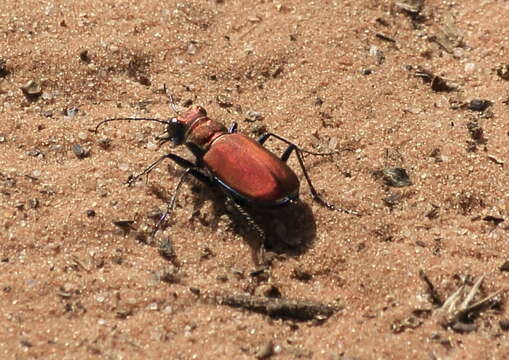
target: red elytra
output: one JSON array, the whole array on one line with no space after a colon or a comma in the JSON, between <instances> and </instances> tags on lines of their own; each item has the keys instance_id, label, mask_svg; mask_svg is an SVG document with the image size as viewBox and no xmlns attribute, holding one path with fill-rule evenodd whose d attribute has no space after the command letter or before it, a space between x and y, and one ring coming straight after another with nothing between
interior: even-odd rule
<instances>
[{"instance_id":1,"label":"red elytra","mask_svg":"<svg viewBox=\"0 0 509 360\"><path fill-rule=\"evenodd\" d=\"M296 175L283 161L267 150L259 143L243 135L234 133L222 135L212 142L210 148L203 157L203 163L220 182L239 193L242 197L250 200L254 205L269 206L276 206L298 197L299 187L299 181Z\"/></svg>"}]
</instances>

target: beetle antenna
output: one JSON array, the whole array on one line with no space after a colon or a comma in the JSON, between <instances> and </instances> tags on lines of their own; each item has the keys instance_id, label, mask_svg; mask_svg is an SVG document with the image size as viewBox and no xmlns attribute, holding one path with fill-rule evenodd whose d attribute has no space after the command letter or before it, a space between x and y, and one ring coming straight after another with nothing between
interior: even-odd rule
<instances>
[{"instance_id":1,"label":"beetle antenna","mask_svg":"<svg viewBox=\"0 0 509 360\"><path fill-rule=\"evenodd\" d=\"M180 115L180 112L177 107L174 101L173 95L168 91L166 84L163 84L163 88L165 93L169 100L169 104L172 110L178 115Z\"/></svg>"},{"instance_id":2,"label":"beetle antenna","mask_svg":"<svg viewBox=\"0 0 509 360\"><path fill-rule=\"evenodd\" d=\"M345 151L354 151L353 149L349 148L344 148L346 149L332 150L334 151L324 152L315 152L303 149L300 149L301 152L307 154L318 156L326 156L338 154Z\"/></svg>"},{"instance_id":3,"label":"beetle antenna","mask_svg":"<svg viewBox=\"0 0 509 360\"><path fill-rule=\"evenodd\" d=\"M99 127L108 122L117 121L151 121L161 123L167 125L169 124L169 122L165 120L156 119L152 118L110 118L112 119L107 119L102 121L98 123L94 131L96 134L99 128Z\"/></svg>"}]
</instances>

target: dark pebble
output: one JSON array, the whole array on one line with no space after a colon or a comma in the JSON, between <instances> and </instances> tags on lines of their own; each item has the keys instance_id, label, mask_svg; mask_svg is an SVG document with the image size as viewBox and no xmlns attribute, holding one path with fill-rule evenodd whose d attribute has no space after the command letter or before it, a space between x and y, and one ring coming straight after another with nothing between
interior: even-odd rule
<instances>
[{"instance_id":1,"label":"dark pebble","mask_svg":"<svg viewBox=\"0 0 509 360\"><path fill-rule=\"evenodd\" d=\"M91 62L91 58L90 58L88 50L84 50L80 52L79 56L81 61L88 64L89 63Z\"/></svg>"},{"instance_id":2,"label":"dark pebble","mask_svg":"<svg viewBox=\"0 0 509 360\"><path fill-rule=\"evenodd\" d=\"M94 217L96 216L96 212L94 210L90 209L86 211L87 218L88 217Z\"/></svg>"},{"instance_id":3,"label":"dark pebble","mask_svg":"<svg viewBox=\"0 0 509 360\"><path fill-rule=\"evenodd\" d=\"M0 59L0 77L5 77L10 73L8 69L7 68L6 64L6 60L2 59Z\"/></svg>"},{"instance_id":4,"label":"dark pebble","mask_svg":"<svg viewBox=\"0 0 509 360\"><path fill-rule=\"evenodd\" d=\"M451 327L454 331L462 333L466 333L474 331L478 328L477 327L475 324L471 323L466 323L459 321L455 321L451 326Z\"/></svg>"},{"instance_id":5,"label":"dark pebble","mask_svg":"<svg viewBox=\"0 0 509 360\"><path fill-rule=\"evenodd\" d=\"M29 151L28 154L30 156L36 157L40 155L43 155L42 151L38 149L33 149Z\"/></svg>"},{"instance_id":6,"label":"dark pebble","mask_svg":"<svg viewBox=\"0 0 509 360\"><path fill-rule=\"evenodd\" d=\"M268 341L268 342L261 346L259 350L255 355L256 359L267 359L273 356L274 354L274 345L272 341Z\"/></svg>"},{"instance_id":7,"label":"dark pebble","mask_svg":"<svg viewBox=\"0 0 509 360\"><path fill-rule=\"evenodd\" d=\"M140 75L137 80L140 84L145 86L149 86L151 85L151 81L148 76L142 75Z\"/></svg>"},{"instance_id":8,"label":"dark pebble","mask_svg":"<svg viewBox=\"0 0 509 360\"><path fill-rule=\"evenodd\" d=\"M499 323L501 330L506 331L508 331L509 329L509 320L501 320Z\"/></svg>"},{"instance_id":9,"label":"dark pebble","mask_svg":"<svg viewBox=\"0 0 509 360\"><path fill-rule=\"evenodd\" d=\"M500 271L505 272L509 272L509 260L508 260L504 262L499 268Z\"/></svg>"},{"instance_id":10,"label":"dark pebble","mask_svg":"<svg viewBox=\"0 0 509 360\"><path fill-rule=\"evenodd\" d=\"M400 194L391 194L383 199L384 202L386 206L391 207L391 208L395 206L401 201L402 197Z\"/></svg>"},{"instance_id":11,"label":"dark pebble","mask_svg":"<svg viewBox=\"0 0 509 360\"><path fill-rule=\"evenodd\" d=\"M488 100L480 99L472 99L469 104L468 107L470 110L477 111L483 111L485 110L492 105L492 102Z\"/></svg>"}]
</instances>

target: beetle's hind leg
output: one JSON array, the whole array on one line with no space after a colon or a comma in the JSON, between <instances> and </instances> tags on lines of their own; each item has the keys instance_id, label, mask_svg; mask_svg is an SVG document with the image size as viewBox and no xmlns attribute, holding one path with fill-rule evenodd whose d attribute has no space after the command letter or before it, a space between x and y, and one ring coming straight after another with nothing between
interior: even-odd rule
<instances>
[{"instance_id":1,"label":"beetle's hind leg","mask_svg":"<svg viewBox=\"0 0 509 360\"><path fill-rule=\"evenodd\" d=\"M292 153L295 153L307 183L310 189L313 200L317 201L321 205L331 210L344 212L348 214L359 216L358 212L348 209L341 208L328 202L321 197L318 193L313 185L305 166L304 159L302 154L305 153L313 155L320 156L330 155L338 153L338 151L336 151L325 153L318 153L305 150L301 149L295 144L288 140L278 135L271 133L264 133L258 140L259 143L263 145L268 138L273 137L289 145L280 157L282 161L286 162Z\"/></svg>"},{"instance_id":2,"label":"beetle's hind leg","mask_svg":"<svg viewBox=\"0 0 509 360\"><path fill-rule=\"evenodd\" d=\"M265 257L265 247L267 239L266 233L262 228L253 218L245 208L241 205L237 203L233 197L227 194L227 198L233 206L237 212L245 221L248 225L256 234L258 238L259 242L258 246L259 246L258 250L254 256L255 257L255 261L258 265L263 267L267 265Z\"/></svg>"}]
</instances>

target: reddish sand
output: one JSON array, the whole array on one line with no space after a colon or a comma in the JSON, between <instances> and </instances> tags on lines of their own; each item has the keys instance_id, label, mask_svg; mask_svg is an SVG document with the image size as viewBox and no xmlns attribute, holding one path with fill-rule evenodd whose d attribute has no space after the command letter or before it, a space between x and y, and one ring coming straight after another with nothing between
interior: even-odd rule
<instances>
[{"instance_id":1,"label":"reddish sand","mask_svg":"<svg viewBox=\"0 0 509 360\"><path fill-rule=\"evenodd\" d=\"M420 13L412 15L392 1L278 1L260 0L48 2L2 0L0 10L0 96L0 358L9 359L165 358L170 359L382 359L500 359L509 357L506 302L507 272L499 269L509 254L509 83L500 64L509 63L509 22L507 0L426 1ZM129 175L138 173L170 149L169 144L158 149L156 137L165 129L158 123L109 123L96 134L90 131L102 119L123 116L166 118L174 116L161 89L166 83L179 105L201 104L211 117L228 125L237 120L240 132L254 138L267 129L313 151L345 150L330 157L305 156L309 173L319 193L338 206L358 211L360 216L330 211L313 201L294 157L288 162L301 178L301 205L256 216L278 254L268 275L253 277L254 236L218 193L192 180L184 184L169 225L153 239L145 238L154 225L154 215L164 209L182 170L169 161L131 188L124 185ZM212 300L220 294L266 294L269 284L285 298L333 304L341 309L325 321L281 319L218 304ZM452 319L458 311L447 312L439 306L465 282L469 289L482 275L486 275L471 304L491 294L500 293L462 322ZM412 184L401 188L386 185L380 170L404 167ZM168 238L176 255L170 262L159 254L157 243ZM484 112L468 109L471 99L489 99L493 104ZM422 269L438 294L435 305L427 283L418 275ZM278 155L285 147L271 139L267 146ZM132 220L131 230L122 230L112 222ZM191 154L183 147L170 150L192 160ZM30 81L35 81L27 96L20 89Z\"/></svg>"}]
</instances>

